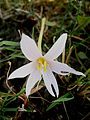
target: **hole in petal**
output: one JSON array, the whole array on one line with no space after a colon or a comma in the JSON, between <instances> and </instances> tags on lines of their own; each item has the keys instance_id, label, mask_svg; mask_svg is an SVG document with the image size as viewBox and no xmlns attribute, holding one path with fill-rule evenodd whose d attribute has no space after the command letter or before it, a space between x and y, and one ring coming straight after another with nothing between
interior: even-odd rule
<instances>
[{"instance_id":1,"label":"hole in petal","mask_svg":"<svg viewBox=\"0 0 90 120\"><path fill-rule=\"evenodd\" d=\"M61 71L61 73L66 73L67 74L69 72Z\"/></svg>"},{"instance_id":2,"label":"hole in petal","mask_svg":"<svg viewBox=\"0 0 90 120\"><path fill-rule=\"evenodd\" d=\"M56 92L52 84L51 85L52 89L54 93L55 97L57 97Z\"/></svg>"}]
</instances>

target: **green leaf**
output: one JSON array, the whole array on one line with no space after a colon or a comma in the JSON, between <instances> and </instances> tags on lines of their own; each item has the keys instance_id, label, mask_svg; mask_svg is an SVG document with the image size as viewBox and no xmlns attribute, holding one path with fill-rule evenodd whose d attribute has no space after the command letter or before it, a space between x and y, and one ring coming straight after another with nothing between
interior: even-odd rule
<instances>
[{"instance_id":1,"label":"green leaf","mask_svg":"<svg viewBox=\"0 0 90 120\"><path fill-rule=\"evenodd\" d=\"M56 26L56 22L52 21L54 22L46 21L46 25L48 26L52 26L50 27L55 26Z\"/></svg>"},{"instance_id":2,"label":"green leaf","mask_svg":"<svg viewBox=\"0 0 90 120\"><path fill-rule=\"evenodd\" d=\"M88 59L88 58L84 52L79 52L78 55L80 59Z\"/></svg>"},{"instance_id":3,"label":"green leaf","mask_svg":"<svg viewBox=\"0 0 90 120\"><path fill-rule=\"evenodd\" d=\"M26 58L21 54L23 53L19 53L12 55L11 59L12 58Z\"/></svg>"},{"instance_id":4,"label":"green leaf","mask_svg":"<svg viewBox=\"0 0 90 120\"><path fill-rule=\"evenodd\" d=\"M79 25L80 28L83 29L90 23L90 17L82 16L77 16L77 21Z\"/></svg>"},{"instance_id":5,"label":"green leaf","mask_svg":"<svg viewBox=\"0 0 90 120\"><path fill-rule=\"evenodd\" d=\"M56 100L52 102L52 104L45 110L47 111L51 109L57 105L62 103L66 101L68 101L74 99L74 96L70 93L66 93L66 94L62 96Z\"/></svg>"},{"instance_id":6,"label":"green leaf","mask_svg":"<svg viewBox=\"0 0 90 120\"><path fill-rule=\"evenodd\" d=\"M2 97L6 97L7 95L10 96L14 96L10 93L0 92L0 96Z\"/></svg>"},{"instance_id":7,"label":"green leaf","mask_svg":"<svg viewBox=\"0 0 90 120\"><path fill-rule=\"evenodd\" d=\"M0 44L0 46L6 45L9 46L19 46L19 42L7 41L1 41Z\"/></svg>"},{"instance_id":8,"label":"green leaf","mask_svg":"<svg viewBox=\"0 0 90 120\"><path fill-rule=\"evenodd\" d=\"M18 108L3 108L3 110L1 111L7 112L14 111L14 112L18 111Z\"/></svg>"},{"instance_id":9,"label":"green leaf","mask_svg":"<svg viewBox=\"0 0 90 120\"><path fill-rule=\"evenodd\" d=\"M0 50L5 50L12 51L16 51L15 48L16 47L7 46L9 47L3 46L5 47L0 47Z\"/></svg>"}]
</instances>

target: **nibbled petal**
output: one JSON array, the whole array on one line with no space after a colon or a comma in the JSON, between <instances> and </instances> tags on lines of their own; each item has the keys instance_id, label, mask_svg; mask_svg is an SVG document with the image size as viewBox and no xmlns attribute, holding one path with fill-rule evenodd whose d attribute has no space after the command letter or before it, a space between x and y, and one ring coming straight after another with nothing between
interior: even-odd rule
<instances>
[{"instance_id":1,"label":"nibbled petal","mask_svg":"<svg viewBox=\"0 0 90 120\"><path fill-rule=\"evenodd\" d=\"M63 76L68 75L70 74L67 72L60 72L59 74Z\"/></svg>"},{"instance_id":2,"label":"nibbled petal","mask_svg":"<svg viewBox=\"0 0 90 120\"><path fill-rule=\"evenodd\" d=\"M65 49L65 45L67 38L67 33L65 33L61 35L51 48L45 55L45 57L48 59L52 59L50 60L55 59L63 52L64 47Z\"/></svg>"},{"instance_id":3,"label":"nibbled petal","mask_svg":"<svg viewBox=\"0 0 90 120\"><path fill-rule=\"evenodd\" d=\"M20 43L21 49L23 53L26 57L28 59L31 61L32 61L42 56L42 55L39 50L34 40L29 37L23 33L22 36L21 42Z\"/></svg>"},{"instance_id":4,"label":"nibbled petal","mask_svg":"<svg viewBox=\"0 0 90 120\"><path fill-rule=\"evenodd\" d=\"M42 75L43 75L43 77L46 87L50 94L55 97L55 95L53 91L52 86L53 86L54 89L58 98L59 93L58 85L56 80L50 68L49 68L49 66L47 67L47 71L46 72L42 71ZM51 85L53 85L51 86Z\"/></svg>"},{"instance_id":5,"label":"nibbled petal","mask_svg":"<svg viewBox=\"0 0 90 120\"><path fill-rule=\"evenodd\" d=\"M11 73L8 79L8 80L11 79L17 78L21 78L25 77L31 73L34 66L35 66L33 62L32 62L30 63L29 63L17 69L13 72Z\"/></svg>"},{"instance_id":6,"label":"nibbled petal","mask_svg":"<svg viewBox=\"0 0 90 120\"><path fill-rule=\"evenodd\" d=\"M59 61L49 61L49 64L52 71L58 74L62 74L60 75L64 74L63 75L66 74L67 75L69 73L73 73L73 74L85 76L82 72L77 71L66 64L58 62ZM64 72L65 72L66 73L64 73Z\"/></svg>"},{"instance_id":7,"label":"nibbled petal","mask_svg":"<svg viewBox=\"0 0 90 120\"><path fill-rule=\"evenodd\" d=\"M39 71L34 69L30 76L28 78L26 85L26 96L28 97L30 94L31 90L38 81L41 80L41 75Z\"/></svg>"}]
</instances>

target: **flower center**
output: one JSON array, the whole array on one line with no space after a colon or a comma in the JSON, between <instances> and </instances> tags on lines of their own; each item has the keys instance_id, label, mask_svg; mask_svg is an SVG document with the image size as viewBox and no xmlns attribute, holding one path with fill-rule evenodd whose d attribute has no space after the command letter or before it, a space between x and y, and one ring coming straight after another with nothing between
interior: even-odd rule
<instances>
[{"instance_id":1,"label":"flower center","mask_svg":"<svg viewBox=\"0 0 90 120\"><path fill-rule=\"evenodd\" d=\"M43 69L45 73L46 71L47 65L47 61L42 57L38 58L37 61L38 65L37 63L37 69L40 70L42 70Z\"/></svg>"}]
</instances>

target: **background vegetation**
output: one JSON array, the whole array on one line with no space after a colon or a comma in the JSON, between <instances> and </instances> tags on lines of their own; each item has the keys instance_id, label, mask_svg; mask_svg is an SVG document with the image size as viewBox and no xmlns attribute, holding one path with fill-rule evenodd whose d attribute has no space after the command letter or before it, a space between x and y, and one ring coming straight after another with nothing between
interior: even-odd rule
<instances>
[{"instance_id":1,"label":"background vegetation","mask_svg":"<svg viewBox=\"0 0 90 120\"><path fill-rule=\"evenodd\" d=\"M90 120L90 113L89 109L90 105L90 59L89 55L90 49L90 4L89 0L0 0L0 59L0 116L0 120L35 120L39 119L52 120ZM71 74L68 76L64 76L56 75L57 81L59 86L60 94L58 99L51 96L43 85L43 84L39 86L38 90L34 88L32 91L32 96L31 94L28 101L25 95L25 83L27 78L19 79L15 79L8 81L7 80L8 75L13 71L28 62L22 53L20 49L20 34L23 32L33 38L37 41L39 36L41 24L41 20L44 16L47 19L43 37L43 43L42 45L43 53L46 53L53 44L62 33L67 32L68 34L68 38L65 51L64 62L79 71L81 71L86 74L86 77L82 77ZM57 59L62 62L62 56ZM25 111L23 111L19 108L23 108L23 104Z\"/></svg>"}]
</instances>

